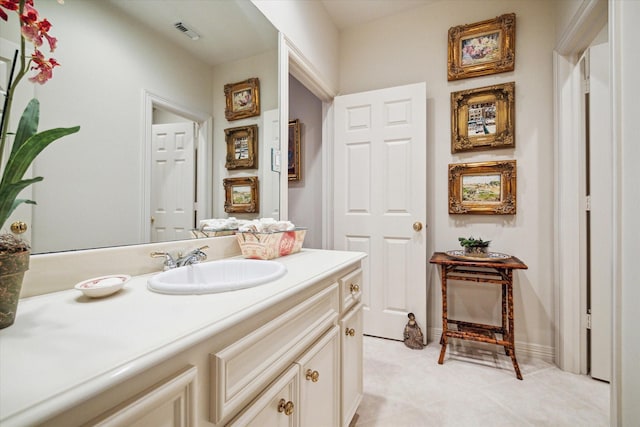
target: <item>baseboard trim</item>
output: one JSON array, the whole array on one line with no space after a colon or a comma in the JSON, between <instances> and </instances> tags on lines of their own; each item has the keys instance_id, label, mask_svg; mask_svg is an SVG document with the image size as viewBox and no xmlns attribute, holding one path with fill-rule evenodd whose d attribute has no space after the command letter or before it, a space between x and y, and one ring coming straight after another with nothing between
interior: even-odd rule
<instances>
[{"instance_id":1,"label":"baseboard trim","mask_svg":"<svg viewBox=\"0 0 640 427\"><path fill-rule=\"evenodd\" d=\"M516 341L515 343L518 359L526 359L530 358L542 360L548 363L555 364L555 348L550 346L545 346L537 344L520 341ZM442 328L428 328L427 338L429 343L434 342L438 342L442 333ZM464 341L465 344L471 347L484 348L489 344L471 341Z\"/></svg>"}]
</instances>

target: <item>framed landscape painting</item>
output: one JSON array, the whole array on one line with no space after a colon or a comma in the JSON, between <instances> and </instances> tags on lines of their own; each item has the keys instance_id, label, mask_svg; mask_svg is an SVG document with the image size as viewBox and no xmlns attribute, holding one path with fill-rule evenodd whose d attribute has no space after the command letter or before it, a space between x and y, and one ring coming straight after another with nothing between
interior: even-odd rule
<instances>
[{"instance_id":1,"label":"framed landscape painting","mask_svg":"<svg viewBox=\"0 0 640 427\"><path fill-rule=\"evenodd\" d=\"M254 176L250 177L243 177L227 178L223 180L223 184L225 191L225 212L230 213L255 213L259 212L259 198L258 177Z\"/></svg>"},{"instance_id":2,"label":"framed landscape painting","mask_svg":"<svg viewBox=\"0 0 640 427\"><path fill-rule=\"evenodd\" d=\"M516 214L516 160L454 164L449 164L449 214L474 214L507 215Z\"/></svg>"},{"instance_id":3,"label":"framed landscape painting","mask_svg":"<svg viewBox=\"0 0 640 427\"><path fill-rule=\"evenodd\" d=\"M462 25L450 28L448 32L448 69L447 76L449 81L511 71L515 69L515 30L516 18L514 13L509 13L487 20L471 24Z\"/></svg>"}]
</instances>

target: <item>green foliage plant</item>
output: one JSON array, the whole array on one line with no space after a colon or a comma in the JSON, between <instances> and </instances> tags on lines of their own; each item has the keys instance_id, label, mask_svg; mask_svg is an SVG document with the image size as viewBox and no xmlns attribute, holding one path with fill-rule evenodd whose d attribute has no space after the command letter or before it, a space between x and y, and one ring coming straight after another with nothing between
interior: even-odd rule
<instances>
[{"instance_id":1,"label":"green foliage plant","mask_svg":"<svg viewBox=\"0 0 640 427\"><path fill-rule=\"evenodd\" d=\"M489 240L476 239L472 236L468 238L462 237L457 238L459 241L461 246L467 248L484 248L488 247L491 241Z\"/></svg>"}]
</instances>

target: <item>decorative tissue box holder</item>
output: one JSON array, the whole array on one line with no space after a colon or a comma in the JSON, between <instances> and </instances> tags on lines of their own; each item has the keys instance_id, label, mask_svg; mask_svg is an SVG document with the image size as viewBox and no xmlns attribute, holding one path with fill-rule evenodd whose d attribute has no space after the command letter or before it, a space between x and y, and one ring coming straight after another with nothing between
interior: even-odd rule
<instances>
[{"instance_id":1,"label":"decorative tissue box holder","mask_svg":"<svg viewBox=\"0 0 640 427\"><path fill-rule=\"evenodd\" d=\"M291 231L271 232L238 232L236 235L243 256L246 258L267 260L276 258L294 253L299 252L302 247L306 233L306 229L296 229Z\"/></svg>"}]
</instances>

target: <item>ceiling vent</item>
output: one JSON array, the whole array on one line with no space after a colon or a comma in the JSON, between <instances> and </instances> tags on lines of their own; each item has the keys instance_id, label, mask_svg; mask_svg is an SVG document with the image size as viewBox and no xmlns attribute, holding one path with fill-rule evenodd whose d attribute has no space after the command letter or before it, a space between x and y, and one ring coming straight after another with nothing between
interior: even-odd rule
<instances>
[{"instance_id":1,"label":"ceiling vent","mask_svg":"<svg viewBox=\"0 0 640 427\"><path fill-rule=\"evenodd\" d=\"M194 40L198 40L200 37L200 35L192 29L188 28L187 24L186 24L182 22L178 22L174 24L174 27L184 34L188 36L190 39Z\"/></svg>"}]
</instances>

